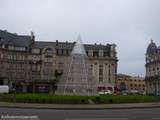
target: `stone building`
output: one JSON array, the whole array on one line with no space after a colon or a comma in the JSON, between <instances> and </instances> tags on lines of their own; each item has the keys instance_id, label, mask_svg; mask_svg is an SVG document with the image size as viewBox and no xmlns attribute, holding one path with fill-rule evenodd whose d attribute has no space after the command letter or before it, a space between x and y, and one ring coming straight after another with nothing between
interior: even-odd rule
<instances>
[{"instance_id":1,"label":"stone building","mask_svg":"<svg viewBox=\"0 0 160 120\"><path fill-rule=\"evenodd\" d=\"M0 85L7 84L12 88L15 87L17 91L28 92L48 92L51 79L53 79L53 74L56 69L60 73L64 74L68 70L65 66L69 64L70 61L69 56L75 43L76 42L60 42L57 40L54 42L39 41L35 41L35 36L31 31L31 35L19 35L0 30ZM115 44L100 45L94 44L84 44L85 50L89 59L90 66L93 79L96 83L97 87L100 86L114 86L116 78L117 70L117 57L116 53Z\"/></svg>"},{"instance_id":2,"label":"stone building","mask_svg":"<svg viewBox=\"0 0 160 120\"><path fill-rule=\"evenodd\" d=\"M145 77L147 89L147 94L152 95L160 95L160 46L158 47L153 41L152 39L151 42L148 46L146 53L146 65L145 63L146 71L146 79Z\"/></svg>"},{"instance_id":3,"label":"stone building","mask_svg":"<svg viewBox=\"0 0 160 120\"><path fill-rule=\"evenodd\" d=\"M121 91L123 91L127 90L128 92L137 91L139 93L144 93L146 89L145 80L145 78L143 77L137 76L133 76L122 74L118 74L117 77L116 85L120 88Z\"/></svg>"}]
</instances>

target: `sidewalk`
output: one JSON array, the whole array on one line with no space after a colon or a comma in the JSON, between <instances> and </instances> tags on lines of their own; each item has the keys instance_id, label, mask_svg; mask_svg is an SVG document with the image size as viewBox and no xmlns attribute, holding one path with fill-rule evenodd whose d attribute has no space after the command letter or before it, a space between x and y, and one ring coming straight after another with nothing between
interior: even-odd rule
<instances>
[{"instance_id":1,"label":"sidewalk","mask_svg":"<svg viewBox=\"0 0 160 120\"><path fill-rule=\"evenodd\" d=\"M37 109L128 109L149 108L160 108L160 102L156 103L137 103L121 104L91 104L93 105L89 104L42 104L26 103L12 103L4 102L0 102L0 107L18 108L25 108L32 109L30 108Z\"/></svg>"}]
</instances>

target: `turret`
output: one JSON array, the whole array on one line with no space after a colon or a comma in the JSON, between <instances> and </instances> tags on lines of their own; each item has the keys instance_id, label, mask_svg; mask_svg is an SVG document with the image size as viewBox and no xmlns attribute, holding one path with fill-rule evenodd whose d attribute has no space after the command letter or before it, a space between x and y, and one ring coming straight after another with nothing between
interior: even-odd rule
<instances>
[{"instance_id":1,"label":"turret","mask_svg":"<svg viewBox=\"0 0 160 120\"><path fill-rule=\"evenodd\" d=\"M151 42L148 46L146 53L147 56L151 56L155 54L156 54L157 48L156 44L152 41L154 40L151 40Z\"/></svg>"}]
</instances>

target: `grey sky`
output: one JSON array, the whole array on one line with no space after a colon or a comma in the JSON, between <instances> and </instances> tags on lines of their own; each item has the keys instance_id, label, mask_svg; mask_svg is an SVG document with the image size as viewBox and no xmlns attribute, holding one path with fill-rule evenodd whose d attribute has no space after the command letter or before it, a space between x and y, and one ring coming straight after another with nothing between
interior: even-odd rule
<instances>
[{"instance_id":1,"label":"grey sky","mask_svg":"<svg viewBox=\"0 0 160 120\"><path fill-rule=\"evenodd\" d=\"M16 32L19 34L29 34L31 30L35 32L36 40L41 40L54 41L58 39L60 41L74 41L79 34L81 34L84 43L100 43L104 44L111 43L117 43L117 48L119 61L118 72L121 73L125 73L135 75L141 74L145 75L145 70L144 66L145 62L145 56L146 48L149 43L151 38L158 44L160 45L160 0L0 0L0 29L4 30L5 29L12 33Z\"/></svg>"}]
</instances>

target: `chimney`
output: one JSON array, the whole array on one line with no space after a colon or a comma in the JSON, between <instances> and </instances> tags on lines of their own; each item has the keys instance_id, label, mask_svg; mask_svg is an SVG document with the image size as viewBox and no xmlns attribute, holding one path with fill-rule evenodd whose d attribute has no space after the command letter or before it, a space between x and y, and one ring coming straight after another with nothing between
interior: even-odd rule
<instances>
[{"instance_id":1,"label":"chimney","mask_svg":"<svg viewBox=\"0 0 160 120\"><path fill-rule=\"evenodd\" d=\"M31 36L30 44L30 48L33 48L34 47L35 39L34 33L31 31L31 33L30 38Z\"/></svg>"},{"instance_id":2,"label":"chimney","mask_svg":"<svg viewBox=\"0 0 160 120\"><path fill-rule=\"evenodd\" d=\"M31 31L31 40L33 40L34 42L35 38L34 33Z\"/></svg>"},{"instance_id":3,"label":"chimney","mask_svg":"<svg viewBox=\"0 0 160 120\"><path fill-rule=\"evenodd\" d=\"M58 40L56 40L56 46L58 46Z\"/></svg>"}]
</instances>

